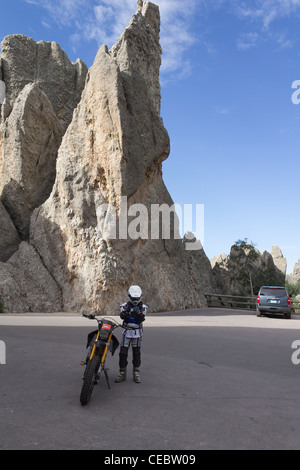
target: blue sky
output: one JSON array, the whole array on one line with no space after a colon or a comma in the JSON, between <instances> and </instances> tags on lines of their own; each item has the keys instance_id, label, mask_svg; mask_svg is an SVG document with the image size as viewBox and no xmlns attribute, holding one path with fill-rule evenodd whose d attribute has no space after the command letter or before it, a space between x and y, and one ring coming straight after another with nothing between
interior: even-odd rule
<instances>
[{"instance_id":1,"label":"blue sky","mask_svg":"<svg viewBox=\"0 0 300 470\"><path fill-rule=\"evenodd\" d=\"M185 0L157 0L161 13L161 41L163 49L161 73L162 95L162 116L171 140L171 154L163 166L164 180L174 201L179 204L205 204L204 250L209 258L224 252L228 254L231 246L236 240L247 238L255 243L259 251L269 250L275 244L281 248L288 261L288 272L292 271L295 263L300 257L300 201L299 188L300 166L299 152L300 144L300 104L292 103L292 83L300 78L300 0ZM100 44L113 45L136 10L136 0L11 0L1 4L0 37L16 33L24 34L38 40L57 41L72 61L80 57L90 68Z\"/></svg>"}]
</instances>

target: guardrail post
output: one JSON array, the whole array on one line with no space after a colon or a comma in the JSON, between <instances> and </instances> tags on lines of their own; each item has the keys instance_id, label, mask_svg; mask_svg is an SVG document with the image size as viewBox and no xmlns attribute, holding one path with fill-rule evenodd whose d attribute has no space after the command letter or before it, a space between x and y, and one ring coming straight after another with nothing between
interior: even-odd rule
<instances>
[{"instance_id":1,"label":"guardrail post","mask_svg":"<svg viewBox=\"0 0 300 470\"><path fill-rule=\"evenodd\" d=\"M212 306L224 308L229 307L233 309L237 308L238 309L245 309L256 310L256 296L236 296L232 295L212 294L204 294L207 301L208 307ZM291 307L292 313L300 314L300 301L291 301ZM218 305L212 305L216 303Z\"/></svg>"}]
</instances>

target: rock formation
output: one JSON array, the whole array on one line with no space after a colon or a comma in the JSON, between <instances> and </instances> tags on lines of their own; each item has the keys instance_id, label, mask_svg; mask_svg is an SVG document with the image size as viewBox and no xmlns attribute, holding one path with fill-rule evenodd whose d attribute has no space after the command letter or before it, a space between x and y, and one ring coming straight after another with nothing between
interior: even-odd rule
<instances>
[{"instance_id":1,"label":"rock formation","mask_svg":"<svg viewBox=\"0 0 300 470\"><path fill-rule=\"evenodd\" d=\"M5 263L0 262L0 297L4 302L5 312L21 313L24 312L56 312L61 310L61 292L56 283L46 268L41 261L39 256L32 246L25 241L20 244L18 251Z\"/></svg>"},{"instance_id":2,"label":"rock formation","mask_svg":"<svg viewBox=\"0 0 300 470\"><path fill-rule=\"evenodd\" d=\"M287 265L287 261L284 257L281 250L278 246L274 245L273 246L270 253L273 259L273 261L277 269L285 276L286 276Z\"/></svg>"},{"instance_id":3,"label":"rock formation","mask_svg":"<svg viewBox=\"0 0 300 470\"><path fill-rule=\"evenodd\" d=\"M107 204L115 210L119 224L121 216L121 197L127 197L127 207L142 203L149 213L151 204L167 203L170 207L173 202L163 182L161 162L169 156L169 138L160 116L159 70L161 49L159 43L159 9L149 2L143 2L115 46L109 51L102 45L89 72L86 86L72 122L65 135L58 155L56 180L51 196L32 216L31 239L62 291L64 310L87 308L113 313L126 294L127 287L132 283L140 284L144 292L145 301L150 303L152 310L179 309L206 303L200 286L191 284L187 257L181 240L169 240L133 239L125 234L124 239L108 237L103 228L105 217L99 209Z\"/></svg>"},{"instance_id":4,"label":"rock formation","mask_svg":"<svg viewBox=\"0 0 300 470\"><path fill-rule=\"evenodd\" d=\"M229 295L238 295L249 296L258 292L260 286L265 285L284 285L285 281L287 263L281 252L280 248L275 245L272 247L271 254L266 251L261 253L251 245L242 243L241 247L234 245L231 248L229 256L222 254L212 259L211 264L213 271L214 284L217 292Z\"/></svg>"},{"instance_id":5,"label":"rock formation","mask_svg":"<svg viewBox=\"0 0 300 470\"><path fill-rule=\"evenodd\" d=\"M300 258L295 265L291 274L287 275L287 281L291 284L297 284L300 280Z\"/></svg>"},{"instance_id":6,"label":"rock formation","mask_svg":"<svg viewBox=\"0 0 300 470\"><path fill-rule=\"evenodd\" d=\"M30 218L34 209L44 202L50 194L55 180L57 153L64 133L72 118L73 112L80 99L88 69L80 59L73 65L57 43L37 42L22 35L10 35L1 42L0 68L0 212L0 295L4 301L6 311L55 311L61 308L61 295L57 285L43 264L33 247L27 244L20 244L22 240L29 240L29 232Z\"/></svg>"},{"instance_id":7,"label":"rock formation","mask_svg":"<svg viewBox=\"0 0 300 470\"><path fill-rule=\"evenodd\" d=\"M4 262L8 260L18 248L20 241L17 231L9 215L0 200L0 222L1 220L0 229L0 261Z\"/></svg>"},{"instance_id":8,"label":"rock formation","mask_svg":"<svg viewBox=\"0 0 300 470\"><path fill-rule=\"evenodd\" d=\"M52 105L54 111L61 123L64 132L67 128L72 118L73 111L80 99L85 82L87 71L86 65L79 59L75 63L71 63L66 54L56 42L47 42L43 41L37 42L32 39L25 36L16 34L8 36L3 40L1 44L0 67L1 71L0 80L4 81L6 88L6 102L3 111L5 120L11 111L17 98L26 85L36 83L43 91L47 96Z\"/></svg>"},{"instance_id":9,"label":"rock formation","mask_svg":"<svg viewBox=\"0 0 300 470\"><path fill-rule=\"evenodd\" d=\"M5 99L6 91L6 87L4 81L0 79L0 105L2 105L4 103Z\"/></svg>"},{"instance_id":10,"label":"rock formation","mask_svg":"<svg viewBox=\"0 0 300 470\"><path fill-rule=\"evenodd\" d=\"M73 111L80 99L87 72L85 64L79 60L73 65L58 44L42 41L37 43L32 39L22 35L13 35L5 38L1 43L0 66L0 79L5 85L5 100L0 109L0 199L14 224L22 240L28 240L30 217L34 209L44 202L50 194L55 179L57 152L64 133L72 118Z\"/></svg>"},{"instance_id":11,"label":"rock formation","mask_svg":"<svg viewBox=\"0 0 300 470\"><path fill-rule=\"evenodd\" d=\"M46 95L36 83L32 83L25 86L18 96L11 112L5 123L4 158L1 170L1 178L0 189L2 202L12 219L22 239L28 239L30 217L34 209L46 200L52 189L55 180L57 152L63 135L59 121L54 112L51 104Z\"/></svg>"},{"instance_id":12,"label":"rock formation","mask_svg":"<svg viewBox=\"0 0 300 470\"><path fill-rule=\"evenodd\" d=\"M106 313L117 313L119 303L125 301L128 285L138 283L143 289L145 301L152 311L206 306L204 290L211 290L212 277L210 264L203 250L185 251L186 241L178 238L178 221L169 224L170 237L162 237L163 226L159 228L159 236L151 236L157 227L149 217L153 207L172 206L173 202L162 180L162 162L169 156L170 142L160 114L160 95L159 72L161 57L161 48L159 42L160 18L158 7L152 3L138 0L137 12L114 47L109 52L105 45L101 46L88 74L84 90L71 122L64 135L58 152L55 181L50 196L35 209L31 218L29 244L21 244L22 255L18 252L6 263L0 264L0 294L7 310L22 309L28 311L38 308L42 311L54 311L54 298L56 294L55 310L77 311L81 309ZM31 96L39 93L38 101L43 103L44 119L40 129L42 146L48 153L47 161L51 160L54 152L45 135L54 143L54 137L66 119L69 99L59 93L56 101L51 99L51 86L41 79L40 89L26 82L11 85L9 68L6 64L4 69L10 106L21 108L19 95L24 94L22 112L34 116L37 111L33 105L25 107ZM12 286L17 275L15 269L28 284L21 285L20 305L15 306L7 301L9 294L5 289L3 272L8 274ZM44 306L29 304L28 297L21 299L24 292L30 292L30 283L44 295ZM20 220L20 202L11 205L9 214L16 222ZM15 178L17 184L11 184L14 198L21 186L24 192L26 184ZM36 280L31 264L32 258L43 274ZM20 140L20 148L28 148L26 132ZM39 166L38 152L32 149L32 160ZM52 278L51 295L47 296L49 282L46 273ZM30 185L34 174L32 167L26 179ZM31 69L24 63L27 78ZM10 206L5 195L5 207ZM22 222L17 224L21 233ZM30 210L34 207L29 201Z\"/></svg>"}]
</instances>

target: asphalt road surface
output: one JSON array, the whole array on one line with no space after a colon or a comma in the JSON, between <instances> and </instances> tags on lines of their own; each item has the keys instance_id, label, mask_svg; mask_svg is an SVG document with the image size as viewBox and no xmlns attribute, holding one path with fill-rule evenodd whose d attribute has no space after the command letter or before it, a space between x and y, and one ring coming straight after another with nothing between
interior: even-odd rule
<instances>
[{"instance_id":1,"label":"asphalt road surface","mask_svg":"<svg viewBox=\"0 0 300 470\"><path fill-rule=\"evenodd\" d=\"M16 316L0 315L0 340L6 344L6 364L0 364L0 449L76 449L127 450L167 450L186 451L208 449L300 449L300 365L292 363L292 353L297 360L297 350L292 349L292 343L300 339L300 317L295 317L291 320L280 318L256 318L254 313L225 310L204 309L170 314L149 316L145 324L142 351L141 385L132 381L130 364L127 381L119 384L113 383L118 370L118 352L107 360L112 390L108 389L104 378L95 388L90 403L83 408L79 401L83 370L79 363L85 356L86 335L96 327L95 322L69 315L57 316ZM120 338L120 328L116 334Z\"/></svg>"}]
</instances>

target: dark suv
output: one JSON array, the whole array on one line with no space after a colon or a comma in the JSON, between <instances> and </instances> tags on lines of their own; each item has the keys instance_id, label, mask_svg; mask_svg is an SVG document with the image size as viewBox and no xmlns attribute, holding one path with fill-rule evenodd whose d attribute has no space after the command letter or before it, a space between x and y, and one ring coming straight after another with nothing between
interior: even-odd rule
<instances>
[{"instance_id":1,"label":"dark suv","mask_svg":"<svg viewBox=\"0 0 300 470\"><path fill-rule=\"evenodd\" d=\"M268 313L272 314L275 313L282 313L286 318L291 319L291 307L290 298L287 291L285 287L273 286L264 286L260 288L257 298L257 302L256 307L257 316L261 316L261 314Z\"/></svg>"}]
</instances>

